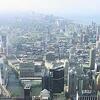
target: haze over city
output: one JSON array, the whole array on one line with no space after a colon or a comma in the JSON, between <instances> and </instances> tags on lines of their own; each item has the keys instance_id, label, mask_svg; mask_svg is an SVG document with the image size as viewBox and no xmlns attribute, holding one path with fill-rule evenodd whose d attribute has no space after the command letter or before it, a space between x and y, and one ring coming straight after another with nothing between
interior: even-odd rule
<instances>
[{"instance_id":1,"label":"haze over city","mask_svg":"<svg viewBox=\"0 0 100 100\"><path fill-rule=\"evenodd\" d=\"M100 23L97 21L100 21L99 19L100 15L99 10L100 12L100 0L0 0L0 15L7 14L11 14L21 12L25 12L34 11L39 13L48 14L52 14L57 16L61 16L69 19L75 20L81 22L95 21L98 23Z\"/></svg>"},{"instance_id":2,"label":"haze over city","mask_svg":"<svg viewBox=\"0 0 100 100\"><path fill-rule=\"evenodd\" d=\"M0 100L100 100L100 11L100 0L0 0Z\"/></svg>"}]
</instances>

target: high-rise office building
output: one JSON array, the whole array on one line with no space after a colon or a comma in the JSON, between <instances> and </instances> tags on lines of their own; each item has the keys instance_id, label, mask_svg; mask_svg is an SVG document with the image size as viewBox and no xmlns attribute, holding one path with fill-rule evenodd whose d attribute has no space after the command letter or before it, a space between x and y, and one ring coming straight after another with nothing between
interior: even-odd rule
<instances>
[{"instance_id":1,"label":"high-rise office building","mask_svg":"<svg viewBox=\"0 0 100 100\"><path fill-rule=\"evenodd\" d=\"M50 78L49 74L45 74L42 78L42 90L45 89L49 90L50 88Z\"/></svg>"},{"instance_id":2,"label":"high-rise office building","mask_svg":"<svg viewBox=\"0 0 100 100\"><path fill-rule=\"evenodd\" d=\"M31 95L31 86L30 85L26 85L24 88L24 100L32 100Z\"/></svg>"},{"instance_id":3,"label":"high-rise office building","mask_svg":"<svg viewBox=\"0 0 100 100\"><path fill-rule=\"evenodd\" d=\"M96 98L98 97L94 96L81 96L77 99L80 100L100 100Z\"/></svg>"},{"instance_id":4,"label":"high-rise office building","mask_svg":"<svg viewBox=\"0 0 100 100\"><path fill-rule=\"evenodd\" d=\"M2 37L2 43L3 51L6 55L7 53L7 36L4 35L4 37L2 34L1 39Z\"/></svg>"},{"instance_id":5,"label":"high-rise office building","mask_svg":"<svg viewBox=\"0 0 100 100\"><path fill-rule=\"evenodd\" d=\"M90 51L90 69L93 70L94 70L95 66L95 62L96 52L94 48L93 47Z\"/></svg>"},{"instance_id":6,"label":"high-rise office building","mask_svg":"<svg viewBox=\"0 0 100 100\"><path fill-rule=\"evenodd\" d=\"M70 72L69 75L69 86L68 84L69 89L68 90L71 95L75 95L76 94L77 84L77 78L76 73L72 72Z\"/></svg>"},{"instance_id":7,"label":"high-rise office building","mask_svg":"<svg viewBox=\"0 0 100 100\"><path fill-rule=\"evenodd\" d=\"M65 65L64 73L64 77L66 82L67 87L68 85L69 80L68 76L68 72L69 66L69 62L70 61L66 60Z\"/></svg>"},{"instance_id":8,"label":"high-rise office building","mask_svg":"<svg viewBox=\"0 0 100 100\"><path fill-rule=\"evenodd\" d=\"M63 67L59 67L57 68L51 69L50 72L50 90L54 93L60 93L64 91L64 68Z\"/></svg>"}]
</instances>

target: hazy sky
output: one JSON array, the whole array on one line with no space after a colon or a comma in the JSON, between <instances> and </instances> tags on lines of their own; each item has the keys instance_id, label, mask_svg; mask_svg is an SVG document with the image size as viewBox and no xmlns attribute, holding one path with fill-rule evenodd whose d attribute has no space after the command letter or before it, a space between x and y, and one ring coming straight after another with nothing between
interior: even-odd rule
<instances>
[{"instance_id":1,"label":"hazy sky","mask_svg":"<svg viewBox=\"0 0 100 100\"><path fill-rule=\"evenodd\" d=\"M69 15L95 15L100 13L99 10L100 12L100 0L0 0L0 13L12 12L21 11L26 11L30 10L38 12L48 13L64 15L64 14Z\"/></svg>"},{"instance_id":2,"label":"hazy sky","mask_svg":"<svg viewBox=\"0 0 100 100\"><path fill-rule=\"evenodd\" d=\"M14 13L18 12L29 11L34 11L36 12L48 14L48 13L51 14L65 17L69 19L76 20L78 23L78 21L84 23L86 21L87 24L87 21L91 21L92 20L98 23L99 21L100 23L100 0L0 0L0 16L6 13L9 14L9 12L14 12Z\"/></svg>"}]
</instances>

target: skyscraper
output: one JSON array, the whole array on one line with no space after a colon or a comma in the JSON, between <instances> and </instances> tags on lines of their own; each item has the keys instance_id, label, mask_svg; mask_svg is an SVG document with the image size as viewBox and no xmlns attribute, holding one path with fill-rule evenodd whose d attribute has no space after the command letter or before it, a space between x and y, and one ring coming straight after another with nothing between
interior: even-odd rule
<instances>
[{"instance_id":1,"label":"skyscraper","mask_svg":"<svg viewBox=\"0 0 100 100\"><path fill-rule=\"evenodd\" d=\"M90 51L90 65L89 65L91 70L94 70L95 66L95 62L96 52L94 48L93 47Z\"/></svg>"},{"instance_id":2,"label":"skyscraper","mask_svg":"<svg viewBox=\"0 0 100 100\"><path fill-rule=\"evenodd\" d=\"M69 91L68 89L69 92L72 96L76 94L77 82L77 78L76 73L72 71L72 72L69 73L69 83L68 88L69 86Z\"/></svg>"}]
</instances>

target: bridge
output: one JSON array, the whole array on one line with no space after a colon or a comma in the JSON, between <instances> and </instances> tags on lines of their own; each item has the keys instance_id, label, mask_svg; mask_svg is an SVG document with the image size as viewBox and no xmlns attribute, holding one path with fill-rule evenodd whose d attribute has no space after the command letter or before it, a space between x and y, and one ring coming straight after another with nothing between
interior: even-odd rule
<instances>
[{"instance_id":1,"label":"bridge","mask_svg":"<svg viewBox=\"0 0 100 100\"><path fill-rule=\"evenodd\" d=\"M23 80L42 80L42 77L21 77L18 79Z\"/></svg>"}]
</instances>

